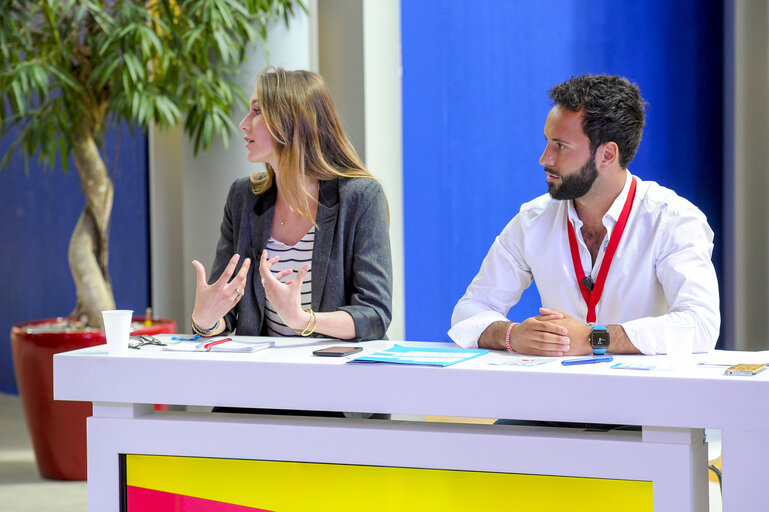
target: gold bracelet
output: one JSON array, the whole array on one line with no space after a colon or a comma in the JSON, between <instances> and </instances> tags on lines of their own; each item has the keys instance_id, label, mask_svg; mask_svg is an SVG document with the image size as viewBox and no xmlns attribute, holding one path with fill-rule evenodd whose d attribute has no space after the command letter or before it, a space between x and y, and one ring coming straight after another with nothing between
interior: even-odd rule
<instances>
[{"instance_id":1,"label":"gold bracelet","mask_svg":"<svg viewBox=\"0 0 769 512\"><path fill-rule=\"evenodd\" d=\"M309 336L313 334L317 327L318 323L318 319L316 313L313 311L312 313L314 321L312 328L306 335L307 336Z\"/></svg>"},{"instance_id":2,"label":"gold bracelet","mask_svg":"<svg viewBox=\"0 0 769 512\"><path fill-rule=\"evenodd\" d=\"M296 333L304 337L310 336L315 330L317 326L317 317L315 312L310 308L308 308L303 311L310 313L310 318L306 327L302 330L294 329Z\"/></svg>"}]
</instances>

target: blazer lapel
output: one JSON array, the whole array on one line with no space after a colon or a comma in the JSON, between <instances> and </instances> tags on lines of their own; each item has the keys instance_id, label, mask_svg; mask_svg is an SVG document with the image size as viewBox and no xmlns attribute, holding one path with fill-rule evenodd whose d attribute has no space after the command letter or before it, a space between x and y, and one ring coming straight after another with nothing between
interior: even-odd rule
<instances>
[{"instance_id":1,"label":"blazer lapel","mask_svg":"<svg viewBox=\"0 0 769 512\"><path fill-rule=\"evenodd\" d=\"M316 312L320 307L320 302L323 295L327 272L328 263L330 259L337 221L338 213L338 179L320 181L318 207L316 217L317 228L314 243L312 259L312 307Z\"/></svg>"},{"instance_id":2,"label":"blazer lapel","mask_svg":"<svg viewBox=\"0 0 769 512\"><path fill-rule=\"evenodd\" d=\"M252 262L250 272L252 272L251 285L256 299L257 311L264 311L265 305L265 297L264 288L261 283L261 278L259 274L259 265L262 253L268 240L274 215L277 192L276 186L273 182L272 187L263 194L257 197L252 209L249 213L249 217L251 241L251 256ZM261 333L264 320L262 315L258 328Z\"/></svg>"}]
</instances>

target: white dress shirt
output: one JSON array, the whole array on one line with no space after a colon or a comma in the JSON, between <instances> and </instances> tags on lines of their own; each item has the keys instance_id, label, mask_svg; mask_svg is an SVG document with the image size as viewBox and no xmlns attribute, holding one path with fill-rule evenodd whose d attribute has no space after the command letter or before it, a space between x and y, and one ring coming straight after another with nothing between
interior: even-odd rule
<instances>
[{"instance_id":1,"label":"white dress shirt","mask_svg":"<svg viewBox=\"0 0 769 512\"><path fill-rule=\"evenodd\" d=\"M666 325L683 323L695 327L694 352L705 352L714 349L720 326L718 283L712 262L713 234L703 213L688 201L654 182L638 180L632 210L610 267L601 298L596 307L596 324L621 325L632 343L644 354L666 353ZM474 348L481 334L494 321L505 321L508 310L518 302L523 291L534 281L541 297L543 306L560 310L584 322L587 315L587 306L579 289L570 250L566 223L568 218L575 230L582 265L586 276L597 277L609 239L628 195L632 176L628 171L625 186L603 218L607 233L594 264L581 232L582 224L571 201L554 200L547 193L525 204L494 241L479 271L454 309L449 336L461 347Z\"/></svg>"}]
</instances>

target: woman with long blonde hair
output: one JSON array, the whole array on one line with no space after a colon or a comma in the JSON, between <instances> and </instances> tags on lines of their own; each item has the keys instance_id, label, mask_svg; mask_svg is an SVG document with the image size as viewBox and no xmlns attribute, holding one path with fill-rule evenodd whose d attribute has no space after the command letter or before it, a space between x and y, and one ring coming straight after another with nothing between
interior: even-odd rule
<instances>
[{"instance_id":1,"label":"woman with long blonde hair","mask_svg":"<svg viewBox=\"0 0 769 512\"><path fill-rule=\"evenodd\" d=\"M314 335L354 340L383 339L391 319L392 274L387 203L380 183L367 171L346 136L324 80L313 72L267 67L258 77L249 112L239 125L244 134L248 161L265 163L266 171L235 181L229 191L210 281L201 262L193 261L197 274L196 300L192 316L192 330L206 337L234 331L241 335L304 336ZM260 262L253 272L251 261Z\"/></svg>"}]
</instances>

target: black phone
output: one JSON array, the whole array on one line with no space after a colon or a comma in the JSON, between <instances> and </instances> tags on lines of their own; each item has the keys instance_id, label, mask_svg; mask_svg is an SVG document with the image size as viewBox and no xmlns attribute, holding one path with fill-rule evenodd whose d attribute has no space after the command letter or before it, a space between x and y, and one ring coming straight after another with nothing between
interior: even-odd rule
<instances>
[{"instance_id":1,"label":"black phone","mask_svg":"<svg viewBox=\"0 0 769 512\"><path fill-rule=\"evenodd\" d=\"M346 356L362 351L362 347L356 346L333 346L320 349L313 351L313 355L317 356L334 357L342 357Z\"/></svg>"}]
</instances>

